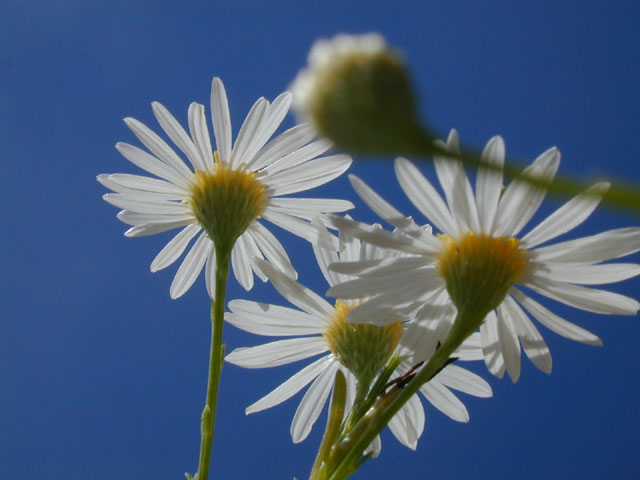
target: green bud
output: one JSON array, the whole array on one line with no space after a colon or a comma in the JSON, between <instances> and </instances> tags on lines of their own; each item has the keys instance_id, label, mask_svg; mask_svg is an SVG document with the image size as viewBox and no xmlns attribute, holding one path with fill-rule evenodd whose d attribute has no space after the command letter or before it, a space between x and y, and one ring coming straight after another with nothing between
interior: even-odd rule
<instances>
[{"instance_id":1,"label":"green bud","mask_svg":"<svg viewBox=\"0 0 640 480\"><path fill-rule=\"evenodd\" d=\"M339 35L330 40L318 40L311 49L308 68L299 73L292 86L294 107L303 120L310 119L322 135L332 140L339 148L360 153L409 154L428 142L416 116L416 102L406 66L398 54L388 48L383 38L378 33L358 36Z\"/></svg>"}]
</instances>

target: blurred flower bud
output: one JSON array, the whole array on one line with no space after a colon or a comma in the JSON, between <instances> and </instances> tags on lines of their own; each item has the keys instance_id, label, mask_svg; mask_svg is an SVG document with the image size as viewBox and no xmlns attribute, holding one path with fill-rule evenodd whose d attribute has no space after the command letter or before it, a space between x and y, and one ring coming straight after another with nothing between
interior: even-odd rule
<instances>
[{"instance_id":1,"label":"blurred flower bud","mask_svg":"<svg viewBox=\"0 0 640 480\"><path fill-rule=\"evenodd\" d=\"M322 135L332 140L340 148L361 153L410 154L418 144L424 145L425 136L416 117L416 103L405 64L397 53L387 47L385 40L379 35L373 33L357 36L340 34L330 40L317 40L309 54L307 69L301 71L294 81L292 87L294 107L303 121L311 120Z\"/></svg>"}]
</instances>

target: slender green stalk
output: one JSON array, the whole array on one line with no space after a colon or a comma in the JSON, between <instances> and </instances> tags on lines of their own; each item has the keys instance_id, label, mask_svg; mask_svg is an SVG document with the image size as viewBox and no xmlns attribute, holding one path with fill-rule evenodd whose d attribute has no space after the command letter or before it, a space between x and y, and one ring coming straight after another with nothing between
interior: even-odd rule
<instances>
[{"instance_id":1,"label":"slender green stalk","mask_svg":"<svg viewBox=\"0 0 640 480\"><path fill-rule=\"evenodd\" d=\"M350 431L354 426L366 413L373 405L380 394L384 386L388 381L400 362L400 358L396 355L392 356L384 370L382 370L375 383L368 391L366 397L358 401L359 394L357 395L351 413L345 423L345 427L343 432L343 436L348 435ZM365 388L369 388L368 384Z\"/></svg>"},{"instance_id":2,"label":"slender green stalk","mask_svg":"<svg viewBox=\"0 0 640 480\"><path fill-rule=\"evenodd\" d=\"M522 167L516 162L505 162L503 166L494 165L481 158L479 154L473 151L462 149L460 153L450 151L434 143L433 138L428 133L416 133L416 136L408 147L407 155L415 155L421 157L430 157L435 155L459 160L468 165L477 167L481 166L491 170L503 172L507 177L523 181L535 186L546 189L549 193L566 197L584 193L591 185L585 182L571 177L556 175L553 180L548 180L522 172ZM640 213L640 186L626 185L619 181L615 181L603 197L602 204L627 210L636 214ZM600 197L603 193L595 191L585 194Z\"/></svg>"},{"instance_id":3,"label":"slender green stalk","mask_svg":"<svg viewBox=\"0 0 640 480\"><path fill-rule=\"evenodd\" d=\"M391 419L418 389L436 375L448 362L453 353L473 330L469 325L474 323L476 315L471 314L468 318L460 312L446 340L436 351L429 361L409 383L401 387L395 387L387 393L381 395L373 406L352 429L347 437L353 440L343 442L336 451L340 458L334 458L336 466L328 480L343 480L353 473L358 466L362 453L388 423Z\"/></svg>"},{"instance_id":4,"label":"slender green stalk","mask_svg":"<svg viewBox=\"0 0 640 480\"><path fill-rule=\"evenodd\" d=\"M222 338L225 304L226 288L229 265L229 255L218 255L216 261L216 279L215 298L211 304L211 314L212 330L206 403L202 413L201 422L201 442L197 480L207 480L208 476L215 422L217 398L220 376L224 359L224 347L222 343Z\"/></svg>"},{"instance_id":5,"label":"slender green stalk","mask_svg":"<svg viewBox=\"0 0 640 480\"><path fill-rule=\"evenodd\" d=\"M337 369L335 377L332 399L328 415L326 429L311 472L310 480L321 480L325 478L326 468L326 461L330 450L333 443L338 436L344 415L346 400L346 381L343 373Z\"/></svg>"}]
</instances>

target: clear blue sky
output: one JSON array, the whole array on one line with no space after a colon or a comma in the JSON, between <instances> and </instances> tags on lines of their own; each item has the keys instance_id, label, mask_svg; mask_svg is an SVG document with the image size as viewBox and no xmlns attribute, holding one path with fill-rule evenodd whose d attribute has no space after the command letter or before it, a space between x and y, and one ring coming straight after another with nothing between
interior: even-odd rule
<instances>
[{"instance_id":1,"label":"clear blue sky","mask_svg":"<svg viewBox=\"0 0 640 480\"><path fill-rule=\"evenodd\" d=\"M555 144L563 153L561 172L595 179L606 175L640 183L640 90L640 12L635 2L301 1L96 2L76 0L4 1L0 7L0 140L2 164L0 179L0 270L2 317L0 321L0 479L178 479L196 469L209 343L208 301L203 280L177 301L169 300L169 286L176 267L151 275L149 262L172 235L127 240L115 209L100 199L105 190L94 180L97 173L138 172L113 147L118 140L138 144L121 120L129 115L155 127L150 101L162 101L183 123L191 100L207 104L212 76L224 79L236 127L257 97L275 98L302 68L313 40L339 33L379 32L406 54L421 98L424 116L442 135L455 126L466 144L481 147L494 134L504 135L508 154L528 160ZM603 349L572 343L540 327L554 358L554 372L548 377L525 360L520 383L491 378L480 363L474 367L494 388L494 399L462 398L472 416L469 424L457 424L427 405L427 426L415 453L398 444L387 431L380 459L370 462L353 478L513 479L640 478L640 446L638 318L598 316L550 305L554 310L603 338ZM227 365L223 372L213 457L214 479L288 479L307 476L325 423L323 416L305 443L292 445L288 428L301 395L271 410L245 417L244 408L286 379L299 365L254 372ZM413 213L386 162L357 158L350 171L359 175L407 213ZM326 287L307 243L277 230L304 282L322 294ZM574 233L582 235L638 224L638 218L602 208ZM345 177L315 191L316 196L349 198L357 204L352 216L370 222L376 219L354 195ZM232 278L228 297L284 303L268 283L247 294ZM224 339L229 349L261 343L262 339L227 326ZM611 287L618 292L640 298L639 279ZM547 201L545 213L559 204Z\"/></svg>"}]
</instances>

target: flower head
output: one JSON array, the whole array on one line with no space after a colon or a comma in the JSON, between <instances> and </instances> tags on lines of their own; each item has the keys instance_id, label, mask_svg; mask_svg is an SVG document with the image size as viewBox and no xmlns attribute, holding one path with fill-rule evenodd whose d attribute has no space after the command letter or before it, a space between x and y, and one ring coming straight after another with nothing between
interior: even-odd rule
<instances>
[{"instance_id":1,"label":"flower head","mask_svg":"<svg viewBox=\"0 0 640 480\"><path fill-rule=\"evenodd\" d=\"M289 110L292 95L286 91L271 103L262 98L255 102L244 122L233 145L230 115L224 85L220 79L214 77L211 94L211 114L217 149L213 152L203 106L195 102L190 105L188 113L189 134L159 102L152 103L154 115L167 135L191 163L191 169L168 144L150 129L135 119L128 118L124 121L150 152L126 143L119 143L115 146L124 157L155 177L125 174L99 175L98 180L113 192L102 198L123 210L117 215L120 220L132 226L124 235L134 237L154 234L177 228L183 228L159 253L150 265L153 272L163 269L176 261L195 237L195 242L176 273L170 291L172 298L179 297L189 289L204 267L207 287L212 299L215 291L216 255L230 256L235 276L247 291L253 286L253 271L266 281L253 258L266 258L279 269L293 276L295 272L282 245L258 219L264 219L312 242L319 241L318 228L308 221L322 212L340 212L353 207L350 202L342 200L297 198L282 198L283 195L303 191L325 183L340 175L349 167L351 160L347 155L334 155L317 158L331 146L326 140L312 141L316 133L309 125L297 125L269 141Z\"/></svg>"},{"instance_id":2,"label":"flower head","mask_svg":"<svg viewBox=\"0 0 640 480\"><path fill-rule=\"evenodd\" d=\"M333 225L370 242L413 255L405 258L395 257L374 262L356 262L332 266L336 271L358 276L356 280L331 288L330 295L349 298L368 292L373 298L352 311L350 321L384 322L390 309L430 308L434 304L451 304L459 315L469 312L481 321L469 326L470 331L480 328L485 361L490 371L501 377L506 369L514 382L520 377L520 347L541 371L550 373L552 364L549 350L530 316L560 335L586 344L601 345L598 337L552 313L521 288L526 288L538 294L585 311L623 315L634 315L640 306L636 300L614 293L585 286L617 282L640 274L640 265L603 262L640 251L640 228L626 228L546 246L541 245L577 227L594 211L609 184L599 183L567 202L525 235L520 233L537 211L545 196L545 190L515 179L504 191L502 172L481 167L477 174L475 195L461 162L435 157L435 167L446 201L412 163L402 158L396 159L395 168L399 182L410 200L442 233L435 236L418 228L358 178L351 177L352 184L363 200L385 220L396 227L400 233L374 232L366 225L332 216ZM561 154L552 147L542 154L524 172L551 181L558 168ZM501 137L494 137L486 146L482 157L500 167L504 161L504 145ZM452 131L444 148L458 149L457 132Z\"/></svg>"},{"instance_id":3,"label":"flower head","mask_svg":"<svg viewBox=\"0 0 640 480\"><path fill-rule=\"evenodd\" d=\"M312 357L322 355L267 395L247 408L246 413L252 413L272 407L286 400L311 383L300 403L291 426L291 433L294 443L305 439L322 410L331 390L336 370L340 369L346 377L348 404L352 405L358 388L368 388L392 355L399 355L403 360L396 372L400 376L408 371L412 364L429 358L446 332L442 322L416 324L403 322L403 318L392 312L385 326L348 323L349 314L363 299L338 300L333 305L295 280L282 274L265 262L259 262L276 289L290 302L301 310L241 300L229 302L230 311L224 319L238 328L261 335L296 337L249 348L238 348L226 357L226 361L247 368L263 368L277 366ZM447 388L451 387L477 396L488 396L492 393L485 381L464 369L451 364L423 388L422 392L438 409L458 421L468 421L468 415L462 403ZM328 265L339 260L354 261L382 258L385 250L364 244L341 233L340 251L314 246L317 262L330 286L342 282L350 277L329 270ZM405 445L415 448L424 426L424 413L419 398L415 397L388 423L392 432ZM474 337L459 352L462 360L480 359L479 338ZM372 448L379 451L379 439Z\"/></svg>"},{"instance_id":4,"label":"flower head","mask_svg":"<svg viewBox=\"0 0 640 480\"><path fill-rule=\"evenodd\" d=\"M416 105L407 70L399 55L388 48L383 38L377 34L371 33L363 35L350 35L340 34L329 40L318 40L309 52L308 68L299 73L291 86L294 97L294 107L303 119L311 118L321 134L330 139L339 147L347 150L363 152L390 152L407 151L407 147L422 139L416 115Z\"/></svg>"}]
</instances>

